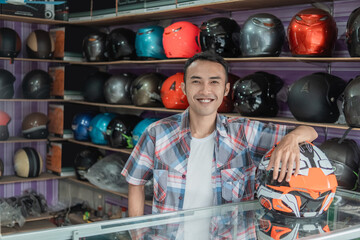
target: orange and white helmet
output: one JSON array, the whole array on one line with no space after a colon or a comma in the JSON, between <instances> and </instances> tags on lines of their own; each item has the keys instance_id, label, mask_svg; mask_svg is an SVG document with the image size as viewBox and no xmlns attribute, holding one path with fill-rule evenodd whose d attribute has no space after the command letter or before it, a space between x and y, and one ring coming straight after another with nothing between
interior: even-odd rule
<instances>
[{"instance_id":1,"label":"orange and white helmet","mask_svg":"<svg viewBox=\"0 0 360 240\"><path fill-rule=\"evenodd\" d=\"M292 175L289 182L284 181L280 182L273 179L273 170L266 170L272 153L275 147L266 153L260 162L257 174L259 183L257 186L257 196L262 206L271 212L278 214L300 218L312 217L316 217L327 211L334 197L338 185L332 165L324 153L317 147L310 143L304 143L299 145L300 151L300 170L297 176Z\"/></svg>"}]
</instances>

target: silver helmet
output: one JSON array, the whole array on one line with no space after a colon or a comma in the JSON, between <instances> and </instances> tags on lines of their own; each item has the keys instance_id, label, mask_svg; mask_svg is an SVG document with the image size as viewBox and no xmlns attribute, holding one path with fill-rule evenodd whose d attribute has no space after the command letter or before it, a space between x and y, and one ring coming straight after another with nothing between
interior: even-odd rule
<instances>
[{"instance_id":1,"label":"silver helmet","mask_svg":"<svg viewBox=\"0 0 360 240\"><path fill-rule=\"evenodd\" d=\"M104 91L105 99L107 103L116 104L132 104L131 96L131 92L130 91L132 82L136 77L135 75L128 73L124 73L122 74L117 74L110 77L105 83L104 87Z\"/></svg>"},{"instance_id":2,"label":"silver helmet","mask_svg":"<svg viewBox=\"0 0 360 240\"><path fill-rule=\"evenodd\" d=\"M285 32L284 27L280 19L275 16L271 14L265 13L259 13L251 16L246 20L241 30L240 39L240 48L243 56L248 57L273 56L279 56L285 39Z\"/></svg>"}]
</instances>

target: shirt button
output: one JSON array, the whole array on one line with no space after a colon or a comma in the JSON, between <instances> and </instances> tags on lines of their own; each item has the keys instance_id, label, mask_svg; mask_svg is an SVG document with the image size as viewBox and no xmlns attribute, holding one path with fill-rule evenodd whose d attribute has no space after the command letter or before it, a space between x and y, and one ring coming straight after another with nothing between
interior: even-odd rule
<instances>
[{"instance_id":1,"label":"shirt button","mask_svg":"<svg viewBox=\"0 0 360 240\"><path fill-rule=\"evenodd\" d=\"M184 175L183 173L182 178L185 179L186 177L185 173Z\"/></svg>"},{"instance_id":2,"label":"shirt button","mask_svg":"<svg viewBox=\"0 0 360 240\"><path fill-rule=\"evenodd\" d=\"M183 199L181 195L179 198L179 200L182 200Z\"/></svg>"}]
</instances>

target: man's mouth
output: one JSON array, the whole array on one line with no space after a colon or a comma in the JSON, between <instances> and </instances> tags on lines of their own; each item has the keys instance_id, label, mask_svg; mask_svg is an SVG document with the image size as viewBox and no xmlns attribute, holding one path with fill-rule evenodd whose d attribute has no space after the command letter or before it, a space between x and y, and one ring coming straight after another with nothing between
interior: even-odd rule
<instances>
[{"instance_id":1,"label":"man's mouth","mask_svg":"<svg viewBox=\"0 0 360 240\"><path fill-rule=\"evenodd\" d=\"M215 100L213 99L205 98L207 99L203 98L198 98L200 99L196 99L201 103L209 103L213 101Z\"/></svg>"}]
</instances>

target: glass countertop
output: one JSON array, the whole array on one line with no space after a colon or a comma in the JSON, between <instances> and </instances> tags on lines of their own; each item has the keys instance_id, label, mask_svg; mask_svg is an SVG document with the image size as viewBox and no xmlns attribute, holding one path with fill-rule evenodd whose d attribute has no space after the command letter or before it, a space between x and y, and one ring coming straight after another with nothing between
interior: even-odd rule
<instances>
[{"instance_id":1,"label":"glass countertop","mask_svg":"<svg viewBox=\"0 0 360 240\"><path fill-rule=\"evenodd\" d=\"M317 239L360 239L360 193L338 189L332 204L327 212L317 218L298 219L274 215L264 210L257 200L239 203L227 204L206 208L193 209L175 212L114 220L64 227L48 230L5 236L0 238L5 240L40 239L53 240L64 239L99 240L97 239L111 240L140 239L193 239L197 240L206 239Z\"/></svg>"}]
</instances>

